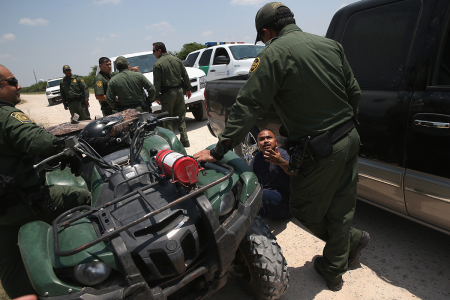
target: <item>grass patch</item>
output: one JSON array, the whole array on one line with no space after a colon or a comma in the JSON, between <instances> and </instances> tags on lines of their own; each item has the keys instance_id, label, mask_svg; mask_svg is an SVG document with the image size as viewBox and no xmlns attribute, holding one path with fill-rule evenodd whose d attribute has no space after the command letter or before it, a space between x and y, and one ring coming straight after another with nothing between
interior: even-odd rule
<instances>
[{"instance_id":1,"label":"grass patch","mask_svg":"<svg viewBox=\"0 0 450 300\"><path fill-rule=\"evenodd\" d=\"M22 92L21 90L21 94L27 94L31 95L38 94L45 94L46 92L45 91L39 92Z\"/></svg>"},{"instance_id":2,"label":"grass patch","mask_svg":"<svg viewBox=\"0 0 450 300\"><path fill-rule=\"evenodd\" d=\"M22 101L18 104L16 105L20 105L28 102L27 100L23 99L20 100Z\"/></svg>"}]
</instances>

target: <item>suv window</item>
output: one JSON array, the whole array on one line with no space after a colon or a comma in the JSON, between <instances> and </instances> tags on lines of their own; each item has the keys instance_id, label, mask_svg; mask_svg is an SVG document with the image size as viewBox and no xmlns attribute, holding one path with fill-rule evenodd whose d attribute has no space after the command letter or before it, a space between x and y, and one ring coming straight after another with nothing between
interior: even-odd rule
<instances>
[{"instance_id":1,"label":"suv window","mask_svg":"<svg viewBox=\"0 0 450 300\"><path fill-rule=\"evenodd\" d=\"M228 51L224 48L217 48L215 52L213 63L213 65L218 65L215 61L215 59L219 56L226 56L224 57L229 58L229 56Z\"/></svg>"},{"instance_id":2,"label":"suv window","mask_svg":"<svg viewBox=\"0 0 450 300\"><path fill-rule=\"evenodd\" d=\"M372 88L393 88L399 86L403 80L404 70L408 59L410 46L412 44L415 26L418 21L419 12L421 8L421 0L407 0L366 10L356 13L348 20L342 41L348 60L361 87Z\"/></svg>"},{"instance_id":3,"label":"suv window","mask_svg":"<svg viewBox=\"0 0 450 300\"><path fill-rule=\"evenodd\" d=\"M212 52L212 49L209 49L204 51L199 61L199 66L209 66L210 64L210 60Z\"/></svg>"},{"instance_id":4,"label":"suv window","mask_svg":"<svg viewBox=\"0 0 450 300\"><path fill-rule=\"evenodd\" d=\"M189 63L190 66L194 66L196 60L200 53L201 52L195 52L197 53L193 53L189 54L187 58L186 59Z\"/></svg>"},{"instance_id":5,"label":"suv window","mask_svg":"<svg viewBox=\"0 0 450 300\"><path fill-rule=\"evenodd\" d=\"M47 89L48 88L52 87L57 86L59 85L61 80L59 78L58 80L48 81L47 85Z\"/></svg>"},{"instance_id":6,"label":"suv window","mask_svg":"<svg viewBox=\"0 0 450 300\"><path fill-rule=\"evenodd\" d=\"M264 46L256 45L245 45L240 46L230 46L229 49L230 49L232 54L236 60L238 60L250 58L256 58L259 53L263 48L264 50Z\"/></svg>"},{"instance_id":7,"label":"suv window","mask_svg":"<svg viewBox=\"0 0 450 300\"><path fill-rule=\"evenodd\" d=\"M449 30L446 37L446 40L443 47L442 55L440 63L437 85L450 86L450 30Z\"/></svg>"},{"instance_id":8,"label":"suv window","mask_svg":"<svg viewBox=\"0 0 450 300\"><path fill-rule=\"evenodd\" d=\"M137 56L131 57L127 57L127 60L129 64L130 68L137 66L138 66L139 70L141 73L145 73L152 72L153 70L153 66L156 61L155 55L151 54L146 54L144 55ZM114 67L117 71L117 67L114 62Z\"/></svg>"}]
</instances>

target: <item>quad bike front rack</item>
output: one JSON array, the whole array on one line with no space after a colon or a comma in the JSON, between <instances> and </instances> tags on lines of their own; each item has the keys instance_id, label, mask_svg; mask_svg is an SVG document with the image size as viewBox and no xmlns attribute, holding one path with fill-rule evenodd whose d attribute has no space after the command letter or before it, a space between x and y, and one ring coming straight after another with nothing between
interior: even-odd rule
<instances>
[{"instance_id":1,"label":"quad bike front rack","mask_svg":"<svg viewBox=\"0 0 450 300\"><path fill-rule=\"evenodd\" d=\"M109 206L113 205L120 201L124 200L130 197L138 194L149 203L151 203L145 194L144 191L159 184L159 182L154 182L136 190L126 194L107 203L100 207L93 207L85 205L74 208L62 214L52 222L53 230L54 254L60 256L68 256L73 255L89 248L99 243L111 238L132 227L168 209L176 205L202 193L208 189L230 178L234 172L234 168L226 164L215 162L214 164L227 169L230 171L224 176L202 187L192 191L185 195L175 200L162 208L156 209L140 218L125 225L110 229L105 231L103 235L72 250L62 251L59 249L58 230L59 227L69 228L71 223L98 212ZM59 223L63 219L76 212L87 211L87 212L82 213L74 217ZM146 174L141 174L127 179L129 180L137 178Z\"/></svg>"}]
</instances>

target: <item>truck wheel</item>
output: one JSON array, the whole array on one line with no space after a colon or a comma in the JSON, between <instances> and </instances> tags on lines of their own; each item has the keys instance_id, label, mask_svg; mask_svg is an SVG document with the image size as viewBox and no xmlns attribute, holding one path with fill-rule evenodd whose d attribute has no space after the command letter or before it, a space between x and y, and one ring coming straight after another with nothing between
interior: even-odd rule
<instances>
[{"instance_id":1,"label":"truck wheel","mask_svg":"<svg viewBox=\"0 0 450 300\"><path fill-rule=\"evenodd\" d=\"M253 158L259 150L257 146L257 138L256 140L257 135L254 129L252 128L253 129L249 132L241 143L232 150L242 159L248 164L250 163Z\"/></svg>"},{"instance_id":2,"label":"truck wheel","mask_svg":"<svg viewBox=\"0 0 450 300\"><path fill-rule=\"evenodd\" d=\"M192 112L194 117L196 121L202 121L207 119L207 112L205 106L205 100L203 100L199 102L196 109Z\"/></svg>"},{"instance_id":3,"label":"truck wheel","mask_svg":"<svg viewBox=\"0 0 450 300\"><path fill-rule=\"evenodd\" d=\"M56 102L52 99L48 99L49 106L53 106L55 103Z\"/></svg>"},{"instance_id":4,"label":"truck wheel","mask_svg":"<svg viewBox=\"0 0 450 300\"><path fill-rule=\"evenodd\" d=\"M289 277L289 273L286 261L274 235L269 231L269 227L264 223L260 217L256 217L249 231L246 236L240 244L235 262L233 275L241 277L236 281L246 290L257 299L262 300L270 299L271 300L277 299L283 295L288 287Z\"/></svg>"}]
</instances>

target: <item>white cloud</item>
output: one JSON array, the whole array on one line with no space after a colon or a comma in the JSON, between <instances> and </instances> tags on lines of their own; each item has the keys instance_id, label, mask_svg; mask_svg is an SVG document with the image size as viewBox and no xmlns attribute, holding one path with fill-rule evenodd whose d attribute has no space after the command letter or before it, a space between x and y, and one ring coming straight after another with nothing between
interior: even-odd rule
<instances>
[{"instance_id":1,"label":"white cloud","mask_svg":"<svg viewBox=\"0 0 450 300\"><path fill-rule=\"evenodd\" d=\"M97 48L90 54L94 55L102 53L103 52L99 49Z\"/></svg>"},{"instance_id":2,"label":"white cloud","mask_svg":"<svg viewBox=\"0 0 450 300\"><path fill-rule=\"evenodd\" d=\"M122 2L120 1L122 0L94 0L93 3L96 4L101 4L99 5L106 4L112 4L116 5Z\"/></svg>"},{"instance_id":3,"label":"white cloud","mask_svg":"<svg viewBox=\"0 0 450 300\"><path fill-rule=\"evenodd\" d=\"M349 4L343 3L338 9L338 10L348 5Z\"/></svg>"},{"instance_id":4,"label":"white cloud","mask_svg":"<svg viewBox=\"0 0 450 300\"><path fill-rule=\"evenodd\" d=\"M7 33L9 34L6 34L1 37L0 38L0 43L3 42L5 42L15 40L15 35L11 33Z\"/></svg>"},{"instance_id":5,"label":"white cloud","mask_svg":"<svg viewBox=\"0 0 450 300\"><path fill-rule=\"evenodd\" d=\"M230 4L235 5L240 5L242 6L251 5L263 4L267 3L267 0L231 0Z\"/></svg>"},{"instance_id":6,"label":"white cloud","mask_svg":"<svg viewBox=\"0 0 450 300\"><path fill-rule=\"evenodd\" d=\"M0 59L5 59L11 57L9 54L0 54Z\"/></svg>"},{"instance_id":7,"label":"white cloud","mask_svg":"<svg viewBox=\"0 0 450 300\"><path fill-rule=\"evenodd\" d=\"M214 33L211 31L206 31L202 33L201 36L202 36L206 37L211 35Z\"/></svg>"},{"instance_id":8,"label":"white cloud","mask_svg":"<svg viewBox=\"0 0 450 300\"><path fill-rule=\"evenodd\" d=\"M106 42L106 38L104 37L98 37L94 40L97 42Z\"/></svg>"},{"instance_id":9,"label":"white cloud","mask_svg":"<svg viewBox=\"0 0 450 300\"><path fill-rule=\"evenodd\" d=\"M34 19L34 20L27 18L21 18L19 22L19 24L33 26L43 26L48 25L49 21L42 18Z\"/></svg>"},{"instance_id":10,"label":"white cloud","mask_svg":"<svg viewBox=\"0 0 450 300\"><path fill-rule=\"evenodd\" d=\"M111 34L110 35L111 38L116 38L121 36L113 33Z\"/></svg>"},{"instance_id":11,"label":"white cloud","mask_svg":"<svg viewBox=\"0 0 450 300\"><path fill-rule=\"evenodd\" d=\"M154 38L152 36L148 36L144 39L147 40L151 40Z\"/></svg>"},{"instance_id":12,"label":"white cloud","mask_svg":"<svg viewBox=\"0 0 450 300\"><path fill-rule=\"evenodd\" d=\"M163 21L162 22L153 24L154 25L149 25L145 26L146 29L151 30L155 30L161 32L161 35L165 35L169 32L173 32L176 30L172 28L169 22Z\"/></svg>"}]
</instances>

